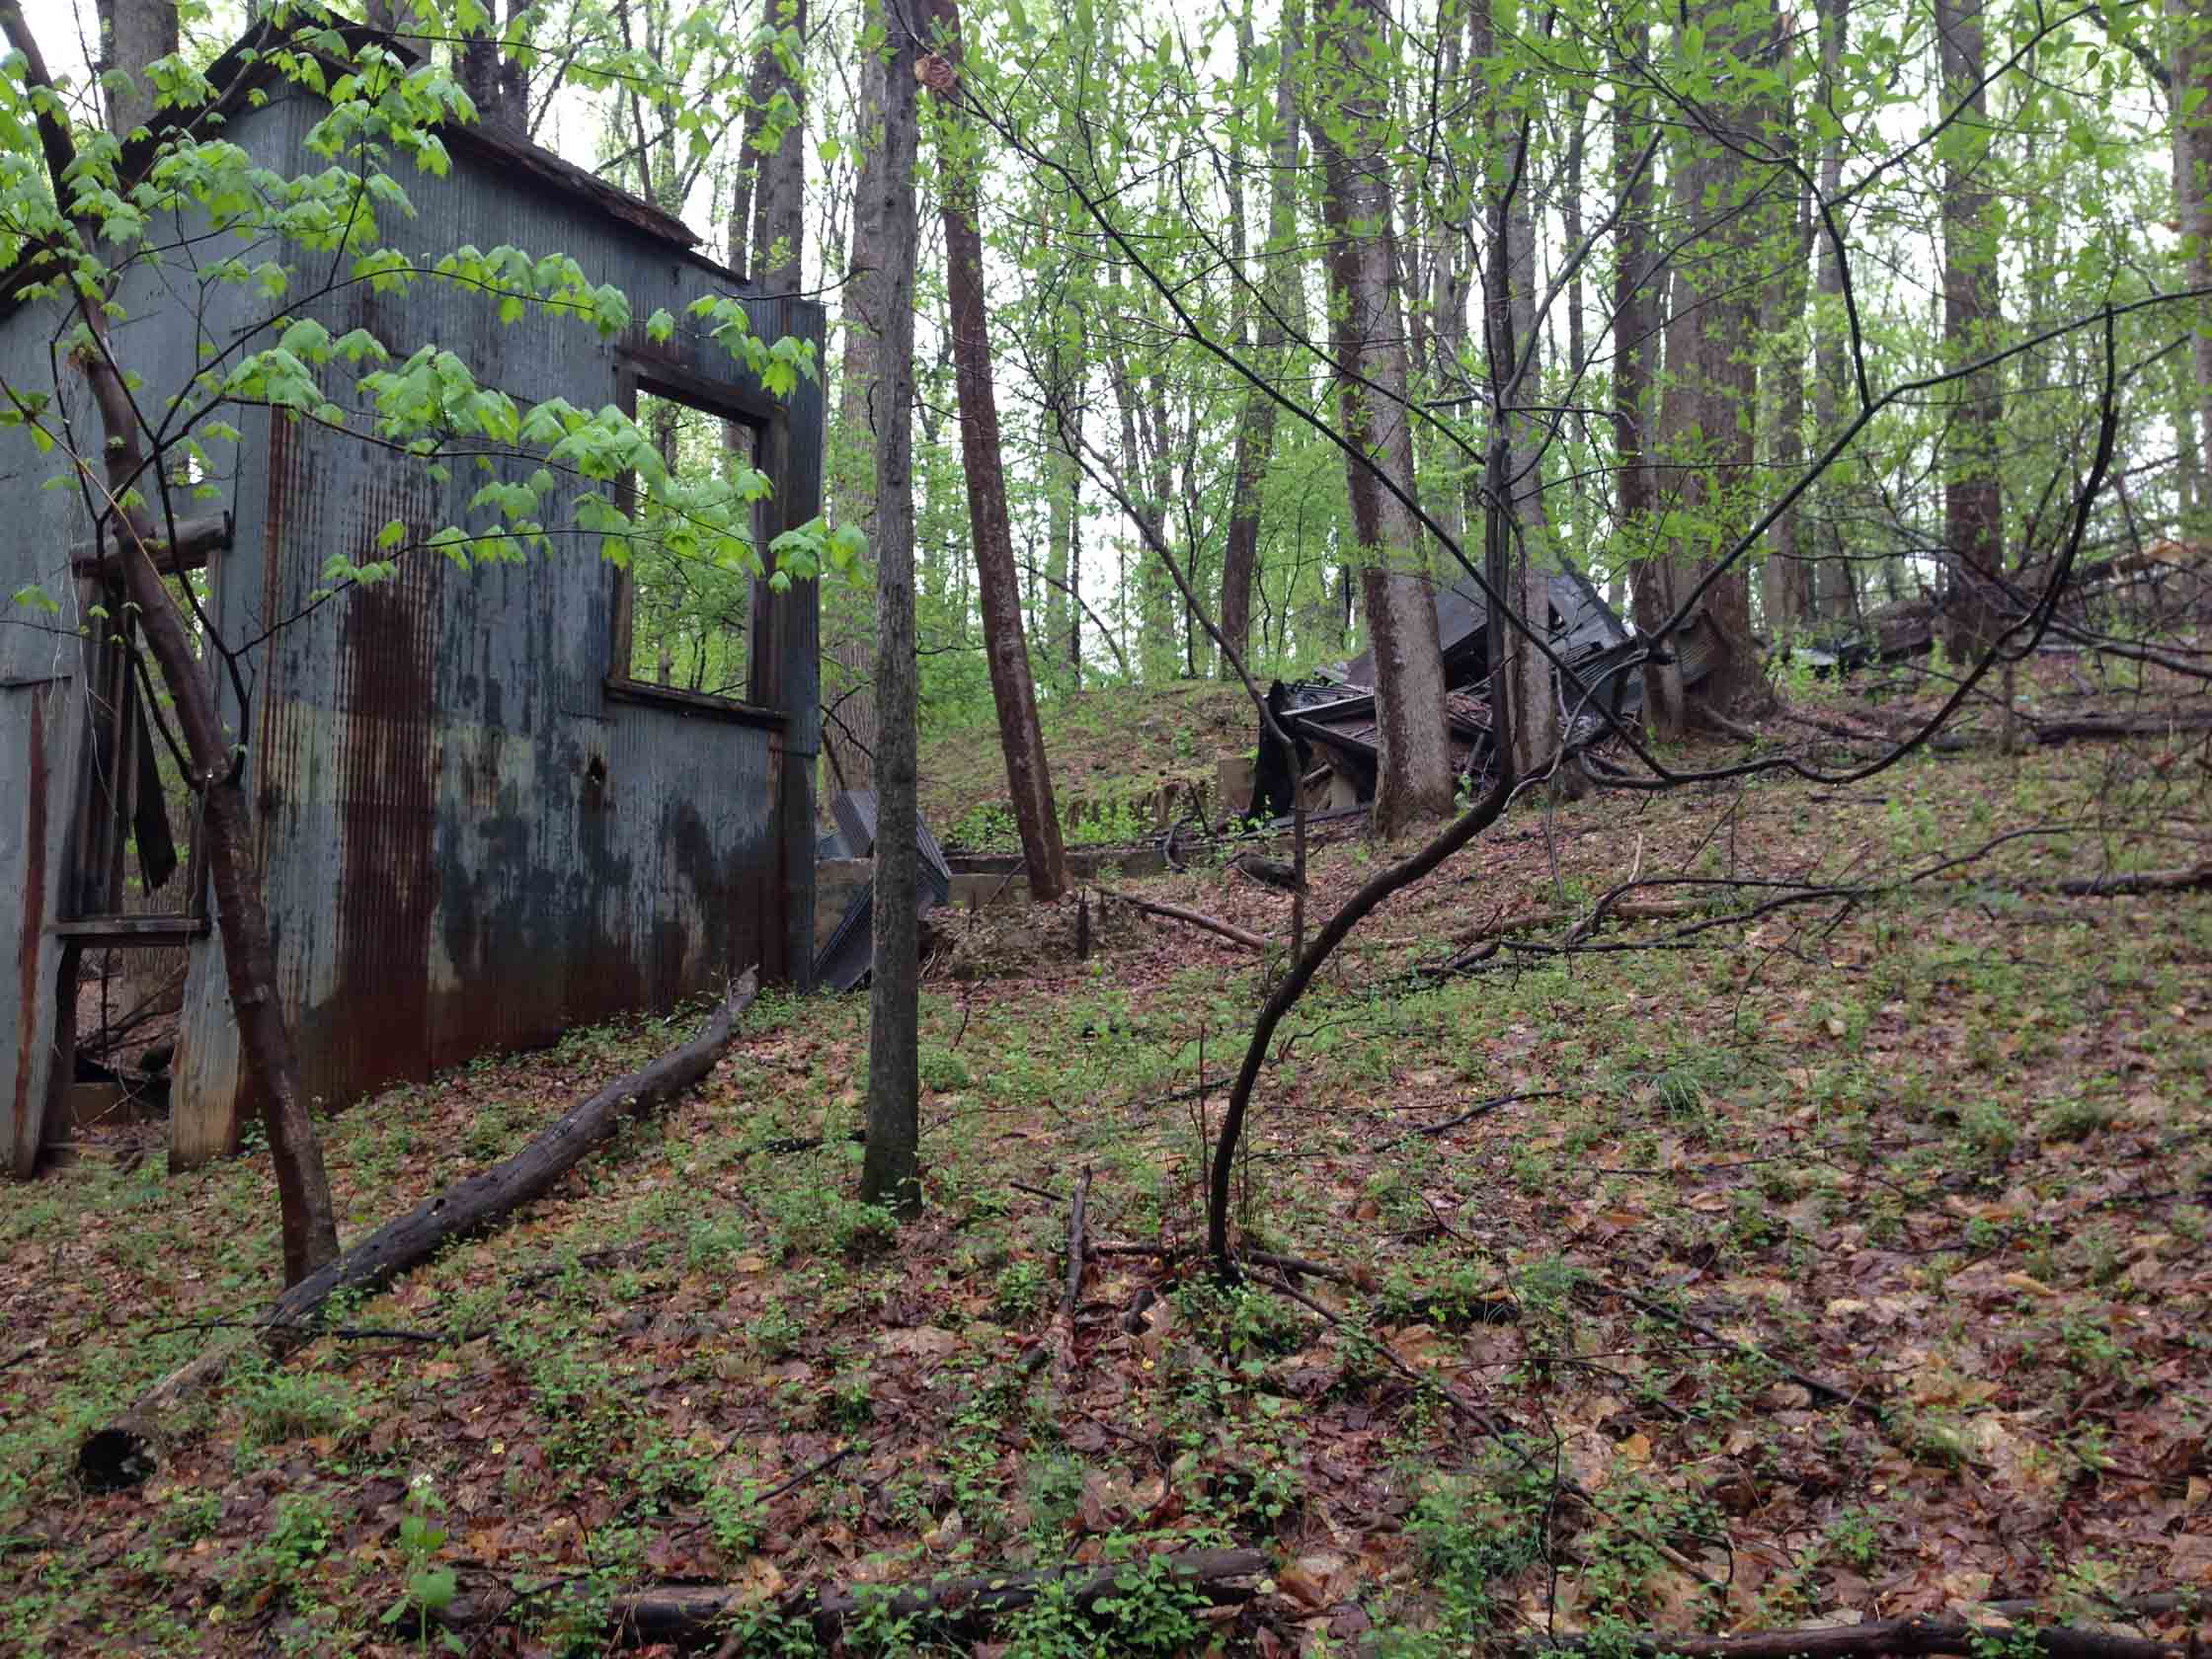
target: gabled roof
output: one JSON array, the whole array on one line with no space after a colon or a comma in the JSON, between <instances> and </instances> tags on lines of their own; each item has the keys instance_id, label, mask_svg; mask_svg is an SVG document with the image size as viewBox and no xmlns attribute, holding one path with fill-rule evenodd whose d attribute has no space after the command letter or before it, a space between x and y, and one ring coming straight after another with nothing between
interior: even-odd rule
<instances>
[{"instance_id":1,"label":"gabled roof","mask_svg":"<svg viewBox=\"0 0 2212 1659\"><path fill-rule=\"evenodd\" d=\"M124 174L131 174L136 152L149 156L158 139L181 128L192 129L209 110L229 116L253 93L283 80L268 53L287 43L312 51L311 36L335 31L352 51L374 41L408 64L422 63L424 55L401 36L369 28L330 12L311 0L286 0L282 25L267 19L252 26L211 65L206 75L215 93L209 104L192 112L164 112L146 140L124 150ZM701 240L676 216L529 141L501 136L480 126L453 125L440 130L448 151L455 157L498 168L570 200L589 205L644 233L688 251Z\"/></svg>"},{"instance_id":2,"label":"gabled roof","mask_svg":"<svg viewBox=\"0 0 2212 1659\"><path fill-rule=\"evenodd\" d=\"M266 17L249 28L207 69L211 98L190 111L158 111L145 135L123 145L119 174L133 180L150 164L162 139L181 133L212 136L230 119L251 107L254 94L288 84L270 53L286 46L313 53L315 36L335 32L352 52L370 42L380 43L407 64L423 62L423 54L398 35L372 29L325 10L313 0L286 0L282 25ZM447 125L438 134L456 163L490 170L569 203L584 206L667 246L733 282L743 280L697 251L701 239L680 218L535 144L469 125ZM25 281L47 279L52 274L35 246L0 276L0 315L11 309Z\"/></svg>"}]
</instances>

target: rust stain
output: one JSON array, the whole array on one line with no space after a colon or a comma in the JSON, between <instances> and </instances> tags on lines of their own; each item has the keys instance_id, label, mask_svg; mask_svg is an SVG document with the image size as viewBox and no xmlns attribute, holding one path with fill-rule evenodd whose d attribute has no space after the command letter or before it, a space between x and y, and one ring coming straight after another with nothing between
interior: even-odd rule
<instances>
[{"instance_id":1,"label":"rust stain","mask_svg":"<svg viewBox=\"0 0 2212 1659\"><path fill-rule=\"evenodd\" d=\"M338 673L336 961L335 991L323 1054L329 1093L345 1092L430 1071L428 957L437 887L434 856L436 765L433 679L440 570L432 559L405 561L397 578L354 593L348 602ZM433 505L396 479L368 491L365 522L405 517L419 533Z\"/></svg>"},{"instance_id":2,"label":"rust stain","mask_svg":"<svg viewBox=\"0 0 2212 1659\"><path fill-rule=\"evenodd\" d=\"M43 936L48 778L42 727L47 689L40 685L29 693L29 752L25 842L26 874L19 964L20 1002L17 1071L14 1092L15 1152L19 1175L30 1173L23 1165L26 1155L35 1159L40 1137L34 1124L31 1079L39 1028L36 1013L40 961Z\"/></svg>"}]
</instances>

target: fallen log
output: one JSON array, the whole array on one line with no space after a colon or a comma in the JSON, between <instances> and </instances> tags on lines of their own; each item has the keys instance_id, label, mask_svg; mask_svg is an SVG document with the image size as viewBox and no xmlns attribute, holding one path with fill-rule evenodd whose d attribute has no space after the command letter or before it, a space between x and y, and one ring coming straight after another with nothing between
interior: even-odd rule
<instances>
[{"instance_id":1,"label":"fallen log","mask_svg":"<svg viewBox=\"0 0 2212 1659\"><path fill-rule=\"evenodd\" d=\"M850 1616L864 1611L895 1619L927 1615L975 1622L1030 1605L1042 1585L1066 1585L1072 1600L1086 1607L1112 1593L1121 1574L1140 1561L1090 1570L1079 1567L933 1581L901 1589L837 1590L784 1604L787 1617L811 1617L820 1635L828 1636ZM615 1597L612 1610L617 1629L633 1640L678 1642L706 1638L724 1616L757 1599L757 1592L736 1586L672 1586ZM1188 1551L1151 1558L1166 1562L1164 1570L1186 1585L1218 1594L1232 1580L1262 1576L1268 1569L1265 1554L1252 1548Z\"/></svg>"},{"instance_id":2,"label":"fallen log","mask_svg":"<svg viewBox=\"0 0 2212 1659\"><path fill-rule=\"evenodd\" d=\"M1235 925L1180 907L1142 899L1122 892L1101 887L1096 890L1101 897L1127 905L1141 911L1189 924L1214 933L1254 952L1265 953L1269 948L1268 942L1258 935Z\"/></svg>"},{"instance_id":3,"label":"fallen log","mask_svg":"<svg viewBox=\"0 0 2212 1659\"><path fill-rule=\"evenodd\" d=\"M2031 723L2032 734L2039 745L2051 746L2073 741L2120 741L2137 738L2158 738L2212 730L2212 715L2199 711L2176 712L2164 716L2084 717Z\"/></svg>"},{"instance_id":4,"label":"fallen log","mask_svg":"<svg viewBox=\"0 0 2212 1659\"><path fill-rule=\"evenodd\" d=\"M1882 1656L1961 1655L2031 1648L2050 1659L2182 1659L2184 1645L2065 1626L2005 1625L1902 1619L1811 1629L1717 1637L1664 1632L1607 1634L1606 1653L1629 1659L1658 1659L1665 1654L1687 1659L1872 1659ZM1517 1654L1578 1652L1580 1643L1571 1638L1526 1638L1511 1645Z\"/></svg>"},{"instance_id":5,"label":"fallen log","mask_svg":"<svg viewBox=\"0 0 2212 1659\"><path fill-rule=\"evenodd\" d=\"M2164 870L2117 873L2094 877L2061 879L2050 884L2049 891L2068 896L2114 896L2153 892L2181 891L2212 887L2212 862L2193 866Z\"/></svg>"},{"instance_id":6,"label":"fallen log","mask_svg":"<svg viewBox=\"0 0 2212 1659\"><path fill-rule=\"evenodd\" d=\"M1469 945L1519 932L1580 920L1585 912L1575 908L1536 910L1462 928L1448 936L1454 945ZM1621 901L1604 908L1604 918L1623 921L1673 919L1695 914L1706 908L1704 901L1681 900Z\"/></svg>"},{"instance_id":7,"label":"fallen log","mask_svg":"<svg viewBox=\"0 0 2212 1659\"><path fill-rule=\"evenodd\" d=\"M214 1346L153 1385L115 1421L91 1434L79 1450L80 1478L98 1491L134 1485L152 1471L154 1447L166 1438L165 1424L177 1408L218 1379L247 1347L258 1342L285 1351L319 1333L318 1311L336 1294L371 1295L398 1275L429 1260L448 1242L487 1227L543 1195L625 1119L641 1116L688 1089L709 1071L733 1041L735 1024L756 995L757 973L747 970L697 1037L610 1083L576 1105L510 1158L443 1189L385 1225L321 1270L288 1289L236 1339Z\"/></svg>"}]
</instances>

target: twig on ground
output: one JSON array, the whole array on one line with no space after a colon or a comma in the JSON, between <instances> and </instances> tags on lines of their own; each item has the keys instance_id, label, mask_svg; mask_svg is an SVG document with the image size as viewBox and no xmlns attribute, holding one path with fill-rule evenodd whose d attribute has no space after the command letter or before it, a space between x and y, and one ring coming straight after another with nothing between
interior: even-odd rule
<instances>
[{"instance_id":1,"label":"twig on ground","mask_svg":"<svg viewBox=\"0 0 2212 1659\"><path fill-rule=\"evenodd\" d=\"M1678 1654L1683 1659L1873 1659L1878 1656L1965 1655L2024 1645L2051 1659L2176 1659L2196 1646L2121 1636L2064 1626L2034 1627L1902 1619L1821 1628L1715 1637L1670 1632L1608 1634L1606 1653L1639 1659ZM1583 1645L1575 1638L1527 1637L1511 1645L1520 1654L1575 1652Z\"/></svg>"},{"instance_id":2,"label":"twig on ground","mask_svg":"<svg viewBox=\"0 0 2212 1659\"><path fill-rule=\"evenodd\" d=\"M1428 1125L1418 1126L1379 1146L1377 1152L1382 1151L1413 1138L1439 1135L1507 1105L1525 1100L1557 1097L1564 1094L1564 1089L1552 1089L1520 1091L1492 1097L1452 1118Z\"/></svg>"},{"instance_id":3,"label":"twig on ground","mask_svg":"<svg viewBox=\"0 0 2212 1659\"><path fill-rule=\"evenodd\" d=\"M1260 936L1238 926L1184 908L1141 899L1117 890L1100 887L1095 890L1101 897L1127 905L1141 911L1175 920L1207 930L1254 952L1265 953L1269 948L1268 942Z\"/></svg>"},{"instance_id":4,"label":"twig on ground","mask_svg":"<svg viewBox=\"0 0 2212 1659\"><path fill-rule=\"evenodd\" d=\"M1879 1402L1860 1391L1847 1390L1790 1367L1759 1347L1732 1339L1693 1317L1593 1275L1587 1282L1593 1291L1613 1296L1642 1311L1721 1344L1748 1358L1754 1358L1825 1401L1854 1409L1879 1420L1883 1414Z\"/></svg>"}]
</instances>

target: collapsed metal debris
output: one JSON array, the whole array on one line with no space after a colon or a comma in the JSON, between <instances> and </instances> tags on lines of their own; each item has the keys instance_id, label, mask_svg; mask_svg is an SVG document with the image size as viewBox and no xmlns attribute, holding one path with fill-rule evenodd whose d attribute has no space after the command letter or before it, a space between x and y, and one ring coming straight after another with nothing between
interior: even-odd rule
<instances>
[{"instance_id":1,"label":"collapsed metal debris","mask_svg":"<svg viewBox=\"0 0 2212 1659\"><path fill-rule=\"evenodd\" d=\"M873 961L873 858L877 835L877 803L874 791L841 791L830 804L835 827L818 839L818 868L845 861L869 861L867 870L853 872L859 878L834 928L814 959L814 982L841 993L855 988L869 976ZM917 843L920 854L920 877L916 900L917 916L949 902L952 880L948 860L925 822L917 819Z\"/></svg>"},{"instance_id":2,"label":"collapsed metal debris","mask_svg":"<svg viewBox=\"0 0 2212 1659\"><path fill-rule=\"evenodd\" d=\"M1378 759L1372 652L1289 685L1277 680L1268 691L1269 710L1298 747L1295 754L1261 730L1248 817L1271 821L1291 813L1295 789L1303 779L1309 808L1339 811L1373 799ZM1562 710L1577 728L1603 727L1601 708L1621 719L1640 712L1642 693L1638 642L1591 583L1577 572L1550 575L1546 643L1573 678L1561 686ZM1470 579L1440 589L1436 597L1438 637L1447 686L1444 711L1458 771L1476 776L1488 765L1492 713L1480 691L1488 673L1488 601ZM1686 685L1696 685L1710 669L1713 642L1706 628L1693 624L1676 641Z\"/></svg>"}]
</instances>

